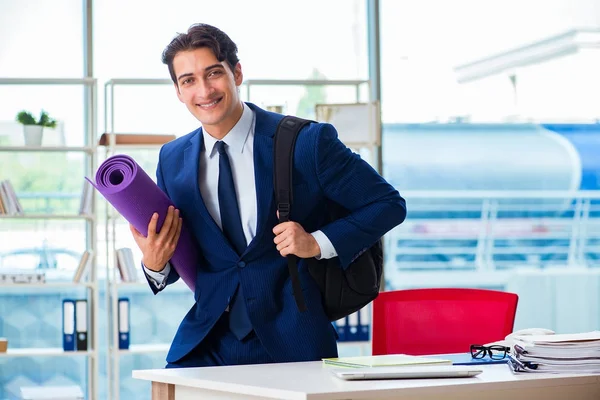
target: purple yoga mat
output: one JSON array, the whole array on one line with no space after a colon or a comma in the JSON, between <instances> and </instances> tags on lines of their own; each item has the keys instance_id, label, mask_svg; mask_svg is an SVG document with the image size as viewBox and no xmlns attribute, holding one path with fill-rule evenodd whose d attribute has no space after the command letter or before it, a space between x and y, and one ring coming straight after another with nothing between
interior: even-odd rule
<instances>
[{"instance_id":1,"label":"purple yoga mat","mask_svg":"<svg viewBox=\"0 0 600 400\"><path fill-rule=\"evenodd\" d=\"M157 212L159 216L157 227L158 231L162 226L169 206L174 204L167 196L136 162L133 158L127 155L114 155L103 162L96 171L95 182L89 181L122 216L142 234L147 235L149 222L153 213ZM196 272L198 259L197 249L191 236L183 225L175 252L170 262L182 279L191 290L195 291Z\"/></svg>"}]
</instances>

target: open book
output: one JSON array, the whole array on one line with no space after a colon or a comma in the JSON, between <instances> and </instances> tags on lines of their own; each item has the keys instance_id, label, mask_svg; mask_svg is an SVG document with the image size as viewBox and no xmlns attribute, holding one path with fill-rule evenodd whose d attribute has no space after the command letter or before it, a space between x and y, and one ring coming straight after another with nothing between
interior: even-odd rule
<instances>
[{"instance_id":1,"label":"open book","mask_svg":"<svg viewBox=\"0 0 600 400\"><path fill-rule=\"evenodd\" d=\"M415 356L400 354L394 354L390 355L384 355L357 357L329 358L323 359L324 364L337 366L354 368L369 367L409 366L445 365L452 365L452 361L447 359Z\"/></svg>"}]
</instances>

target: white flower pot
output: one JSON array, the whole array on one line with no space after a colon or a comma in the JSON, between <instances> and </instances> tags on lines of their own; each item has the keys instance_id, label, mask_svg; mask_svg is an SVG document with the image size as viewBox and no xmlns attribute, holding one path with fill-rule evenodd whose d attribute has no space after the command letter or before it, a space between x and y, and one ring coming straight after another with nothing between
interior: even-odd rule
<instances>
[{"instance_id":1,"label":"white flower pot","mask_svg":"<svg viewBox=\"0 0 600 400\"><path fill-rule=\"evenodd\" d=\"M42 140L43 126L39 125L24 125L24 137L26 146L41 146Z\"/></svg>"}]
</instances>

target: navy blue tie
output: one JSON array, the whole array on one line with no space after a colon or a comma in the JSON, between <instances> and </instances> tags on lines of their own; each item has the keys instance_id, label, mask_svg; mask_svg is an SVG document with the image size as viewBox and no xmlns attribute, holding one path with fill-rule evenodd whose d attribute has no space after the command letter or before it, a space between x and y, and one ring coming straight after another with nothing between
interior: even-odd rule
<instances>
[{"instance_id":1,"label":"navy blue tie","mask_svg":"<svg viewBox=\"0 0 600 400\"><path fill-rule=\"evenodd\" d=\"M233 177L228 155L225 148L226 144L221 141L217 141L216 146L219 156L219 170L218 193L222 230L224 234L239 255L243 253L247 246L245 237L242 226ZM230 311L229 319L230 329L239 340L243 339L252 329L243 297L242 287L240 284L230 305Z\"/></svg>"}]
</instances>

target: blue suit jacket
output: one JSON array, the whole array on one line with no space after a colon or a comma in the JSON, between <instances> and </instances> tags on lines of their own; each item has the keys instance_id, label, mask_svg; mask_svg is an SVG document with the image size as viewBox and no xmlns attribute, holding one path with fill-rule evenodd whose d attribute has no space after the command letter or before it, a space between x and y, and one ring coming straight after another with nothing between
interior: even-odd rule
<instances>
[{"instance_id":1,"label":"blue suit jacket","mask_svg":"<svg viewBox=\"0 0 600 400\"><path fill-rule=\"evenodd\" d=\"M175 336L167 357L167 362L176 362L200 343L227 307L238 283L242 285L248 312L254 329L270 356L277 362L305 361L337 356L335 332L322 307L320 293L303 262L298 263L307 312L299 312L293 297L286 259L276 250L272 229L277 224L273 182L273 142L275 130L282 115L265 111L252 104L248 104L256 114L254 157L257 200L257 234L242 255L238 256L208 212L200 193L198 179L200 153L204 139L200 128L163 146L160 153L156 182L180 210L184 223L195 239L201 254L196 281L195 303L184 318ZM352 260L373 244L385 233L403 221L406 214L405 203L397 191L364 161L341 143L333 126L314 123L305 128L296 141L293 176L294 202L290 219L301 224L307 232L323 230L337 251L341 267L346 268ZM353 212L347 217L327 224L326 199L331 199ZM170 284L180 278L172 268L166 283Z\"/></svg>"}]
</instances>

